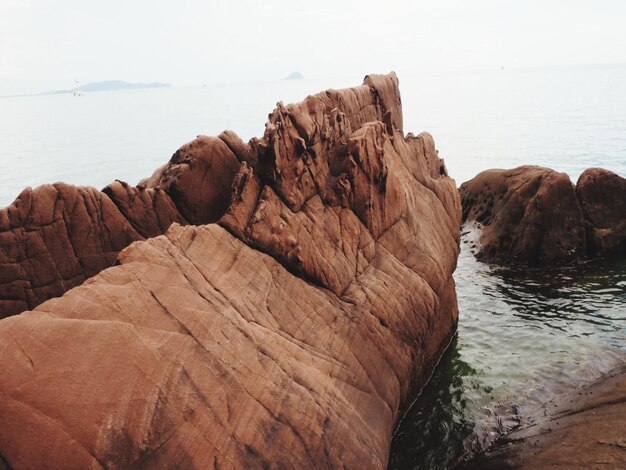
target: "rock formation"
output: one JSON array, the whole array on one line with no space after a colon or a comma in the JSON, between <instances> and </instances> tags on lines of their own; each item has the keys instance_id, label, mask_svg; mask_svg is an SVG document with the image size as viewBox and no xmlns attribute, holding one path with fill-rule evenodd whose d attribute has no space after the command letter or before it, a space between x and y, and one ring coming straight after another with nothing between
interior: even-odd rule
<instances>
[{"instance_id":1,"label":"rock formation","mask_svg":"<svg viewBox=\"0 0 626 470\"><path fill-rule=\"evenodd\" d=\"M626 254L626 179L621 177L614 173L604 169L596 168L591 168L582 173L576 185L576 194L586 218L587 222L587 245L590 256L612 253Z\"/></svg>"},{"instance_id":2,"label":"rock formation","mask_svg":"<svg viewBox=\"0 0 626 470\"><path fill-rule=\"evenodd\" d=\"M79 188L61 183L23 191L12 205L0 212L0 318L15 314L38 305L49 298L58 296L114 263L119 251L134 241L163 232L172 221L184 222L169 199L158 190L144 191L114 183L103 193L92 188ZM116 205L113 201L119 201L121 210ZM112 200L105 193L111 194Z\"/></svg>"},{"instance_id":3,"label":"rock formation","mask_svg":"<svg viewBox=\"0 0 626 470\"><path fill-rule=\"evenodd\" d=\"M0 211L0 318L16 314L38 305L44 301L61 295L114 263L119 252L132 242L164 234L173 222L198 224L214 222L222 216L230 202L230 187L241 161L252 161L249 147L231 133L225 132L219 138L202 136L180 148L166 165L135 188L117 180L100 191L60 183L24 190L12 205Z\"/></svg>"},{"instance_id":4,"label":"rock formation","mask_svg":"<svg viewBox=\"0 0 626 470\"><path fill-rule=\"evenodd\" d=\"M466 223L474 224L481 230L478 257L486 261L507 264L523 264L537 266L575 262L596 256L614 253L626 254L626 179L602 169L590 169L582 174L575 188L566 174L535 166L523 166L510 170L493 169L482 172L473 179L461 185L460 189L463 211L462 220Z\"/></svg>"},{"instance_id":5,"label":"rock formation","mask_svg":"<svg viewBox=\"0 0 626 470\"><path fill-rule=\"evenodd\" d=\"M230 186L239 167L239 161L226 142L218 137L211 137L201 136L193 141L182 146L172 157L169 163L149 180L144 182L145 187L154 187L163 189L172 199L183 216L192 224L212 223L218 220L228 207L230 200Z\"/></svg>"},{"instance_id":6,"label":"rock formation","mask_svg":"<svg viewBox=\"0 0 626 470\"><path fill-rule=\"evenodd\" d=\"M264 137L245 144L230 132L220 135L222 143L210 138L185 146L169 165L141 184L148 188L163 188L187 221L196 223L219 218L218 224L196 226L173 224L165 235L134 243L120 253L116 266L106 269L61 297L44 302L35 309L0 321L0 360L5 370L0 385L0 462L15 468L385 468L393 427L428 377L456 328L457 312L453 274L459 249L460 200L428 134L404 136L397 78L393 75L366 77L363 87L317 94L296 105L279 106L270 116ZM143 197L138 200L126 186L111 188L117 203L135 237L151 236L167 224L156 215L139 216L133 208L148 206ZM223 186L204 183L216 175L221 179L234 176L225 208ZM238 161L235 175L232 154Z\"/></svg>"},{"instance_id":7,"label":"rock formation","mask_svg":"<svg viewBox=\"0 0 626 470\"><path fill-rule=\"evenodd\" d=\"M626 368L619 367L596 383L573 390L543 405L534 416L524 417L521 425L494 443L490 448L461 465L460 469L472 469L495 470L507 468L526 469L556 468L579 469L602 468L626 469Z\"/></svg>"}]
</instances>

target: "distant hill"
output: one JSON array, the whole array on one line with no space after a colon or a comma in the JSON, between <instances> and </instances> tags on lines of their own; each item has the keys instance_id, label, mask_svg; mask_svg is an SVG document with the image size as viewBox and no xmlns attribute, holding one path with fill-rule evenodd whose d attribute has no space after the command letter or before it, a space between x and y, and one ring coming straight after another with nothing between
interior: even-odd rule
<instances>
[{"instance_id":1,"label":"distant hill","mask_svg":"<svg viewBox=\"0 0 626 470\"><path fill-rule=\"evenodd\" d=\"M285 80L295 80L302 79L304 78L302 74L301 73L296 71L287 76L282 79Z\"/></svg>"},{"instance_id":2,"label":"distant hill","mask_svg":"<svg viewBox=\"0 0 626 470\"><path fill-rule=\"evenodd\" d=\"M155 88L170 87L172 84L159 82L149 83L131 83L119 80L111 80L107 81L95 82L88 83L79 87L83 92L93 92L106 91L121 90L136 89ZM59 94L72 93L76 90L74 89L51 91L42 94Z\"/></svg>"}]
</instances>

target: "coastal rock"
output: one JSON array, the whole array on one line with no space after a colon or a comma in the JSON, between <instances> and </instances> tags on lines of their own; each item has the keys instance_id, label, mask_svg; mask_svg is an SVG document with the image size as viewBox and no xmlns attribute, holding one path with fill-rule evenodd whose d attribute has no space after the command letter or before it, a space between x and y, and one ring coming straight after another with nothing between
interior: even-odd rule
<instances>
[{"instance_id":1,"label":"coastal rock","mask_svg":"<svg viewBox=\"0 0 626 470\"><path fill-rule=\"evenodd\" d=\"M201 224L214 222L220 218L227 209L230 199L230 186L239 167L239 160L222 139L215 137L199 136L198 138L184 145L174 153L170 161L163 169L161 173L153 176L151 181L145 181L146 187L153 187L162 189L171 197L182 216L192 224Z\"/></svg>"},{"instance_id":2,"label":"coastal rock","mask_svg":"<svg viewBox=\"0 0 626 470\"><path fill-rule=\"evenodd\" d=\"M550 169L534 166L523 166L510 170L492 169L481 173L471 180L462 184L459 190L463 208L463 222L476 224L482 230L477 258L505 264L526 264L534 266L569 262L583 258L586 253L586 243L584 217L576 196L575 190L568 176Z\"/></svg>"},{"instance_id":3,"label":"coastal rock","mask_svg":"<svg viewBox=\"0 0 626 470\"><path fill-rule=\"evenodd\" d=\"M610 171L599 168L590 168L581 174L576 185L576 194L588 223L588 248L591 256L603 255L612 253L626 255L626 179Z\"/></svg>"},{"instance_id":4,"label":"coastal rock","mask_svg":"<svg viewBox=\"0 0 626 470\"><path fill-rule=\"evenodd\" d=\"M117 181L104 188L102 192L108 196L131 226L144 238L149 238L165 233L173 222L185 224L186 220L181 216L170 197L162 189L147 189L139 187L133 187L122 181Z\"/></svg>"},{"instance_id":5,"label":"coastal rock","mask_svg":"<svg viewBox=\"0 0 626 470\"><path fill-rule=\"evenodd\" d=\"M59 296L115 263L118 253L132 242L164 233L174 221L185 225L186 221L179 213L169 196L160 189L146 189L132 187L123 182L117 181L100 191L93 188L80 187L59 183L24 190L12 205L0 211L0 319L35 307L48 299Z\"/></svg>"},{"instance_id":6,"label":"coastal rock","mask_svg":"<svg viewBox=\"0 0 626 470\"><path fill-rule=\"evenodd\" d=\"M600 168L590 168L580 176L575 188L566 174L535 166L523 166L510 170L493 169L482 172L473 179L461 185L460 189L463 211L462 219L467 228L475 227L481 230L477 257L482 260L504 264L524 264L535 266L566 264L610 254L626 255L626 180L614 173Z\"/></svg>"},{"instance_id":7,"label":"coastal rock","mask_svg":"<svg viewBox=\"0 0 626 470\"><path fill-rule=\"evenodd\" d=\"M558 397L542 406L534 416L524 417L524 422L512 432L501 438L485 451L459 466L460 470L473 469L496 470L506 468L532 469L549 468L583 469L596 468L626 468L626 368L619 367L597 382L575 390Z\"/></svg>"},{"instance_id":8,"label":"coastal rock","mask_svg":"<svg viewBox=\"0 0 626 470\"><path fill-rule=\"evenodd\" d=\"M393 75L368 77L362 87L317 94L296 105L279 105L269 119L263 138L248 145L257 158L237 158L234 172L230 156L243 154L213 141L185 148L192 157L179 156L156 178L189 222L220 216L218 224L184 227L174 223L166 234L133 244L120 253L117 265L103 271L75 289L32 310L0 322L0 360L5 367L0 389L0 454L8 466L23 468L208 468L385 468L394 426L427 379L455 331L458 314L453 276L459 249L460 200L453 180L448 177L429 134L403 136L398 79ZM218 181L213 169L223 178L232 175L226 208L203 213L202 198L175 197L206 181ZM209 144L218 157L205 157L212 164L194 164ZM206 180L184 174L205 165ZM205 191L211 201L222 201L214 185Z\"/></svg>"},{"instance_id":9,"label":"coastal rock","mask_svg":"<svg viewBox=\"0 0 626 470\"><path fill-rule=\"evenodd\" d=\"M257 156L252 144L256 143L256 139L252 139L250 143L245 143L237 134L232 131L226 130L221 133L219 137L228 147L240 162L245 162L254 167L257 161Z\"/></svg>"},{"instance_id":10,"label":"coastal rock","mask_svg":"<svg viewBox=\"0 0 626 470\"><path fill-rule=\"evenodd\" d=\"M222 216L230 201L230 185L239 166L239 158L253 162L252 149L230 131L225 131L221 138L201 137L181 147L168 162L136 187L117 181L104 188L101 192L93 188L77 187L61 183L24 190L12 205L0 211L0 318L20 313L79 285L102 270L113 265L119 252L133 242L165 233L171 224L204 223L215 221Z\"/></svg>"},{"instance_id":11,"label":"coastal rock","mask_svg":"<svg viewBox=\"0 0 626 470\"><path fill-rule=\"evenodd\" d=\"M58 183L23 191L12 205L0 211L0 319L36 306L47 299L58 296L114 263L118 252L134 241L144 238L119 211L113 202L104 194L92 188L84 188Z\"/></svg>"}]
</instances>

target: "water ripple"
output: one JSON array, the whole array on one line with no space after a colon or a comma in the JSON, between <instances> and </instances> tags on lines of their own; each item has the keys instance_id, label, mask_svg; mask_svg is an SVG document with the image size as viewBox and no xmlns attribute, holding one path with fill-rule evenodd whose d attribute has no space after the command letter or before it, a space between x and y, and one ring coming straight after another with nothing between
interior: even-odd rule
<instances>
[{"instance_id":1,"label":"water ripple","mask_svg":"<svg viewBox=\"0 0 626 470\"><path fill-rule=\"evenodd\" d=\"M456 274L460 313L458 337L449 350L420 398L409 412L393 438L389 469L447 469L466 451L486 443L514 424L520 408L537 406L558 394L598 378L626 359L626 262L594 262L572 268L564 268L548 272L537 270L518 270L495 267L476 261L465 243L462 249Z\"/></svg>"}]
</instances>

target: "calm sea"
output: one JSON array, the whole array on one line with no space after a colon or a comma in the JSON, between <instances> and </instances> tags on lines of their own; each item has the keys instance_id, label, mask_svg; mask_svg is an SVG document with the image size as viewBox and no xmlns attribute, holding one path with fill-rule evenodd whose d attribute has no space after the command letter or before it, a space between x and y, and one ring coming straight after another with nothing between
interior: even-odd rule
<instances>
[{"instance_id":1,"label":"calm sea","mask_svg":"<svg viewBox=\"0 0 626 470\"><path fill-rule=\"evenodd\" d=\"M505 401L530 408L562 391L592 380L624 360L626 352L626 262L612 262L547 273L517 271L491 267L478 262L463 248L456 275L460 310L459 334L422 395L405 418L393 442L389 468L448 468L477 435L484 436L495 430L494 417ZM265 120L277 101L294 102L320 90L360 85L362 76L324 80L304 80L94 93L78 98L68 95L25 97L0 99L0 207L10 204L24 187L59 181L102 187L117 178L134 184L166 161L181 144L200 134L213 135L230 128L245 139L263 134ZM575 180L586 167L601 166L626 176L626 66L427 73L400 77L406 132L431 132L452 176L460 183L491 167L506 168L528 163L544 165L569 174Z\"/></svg>"}]
</instances>

